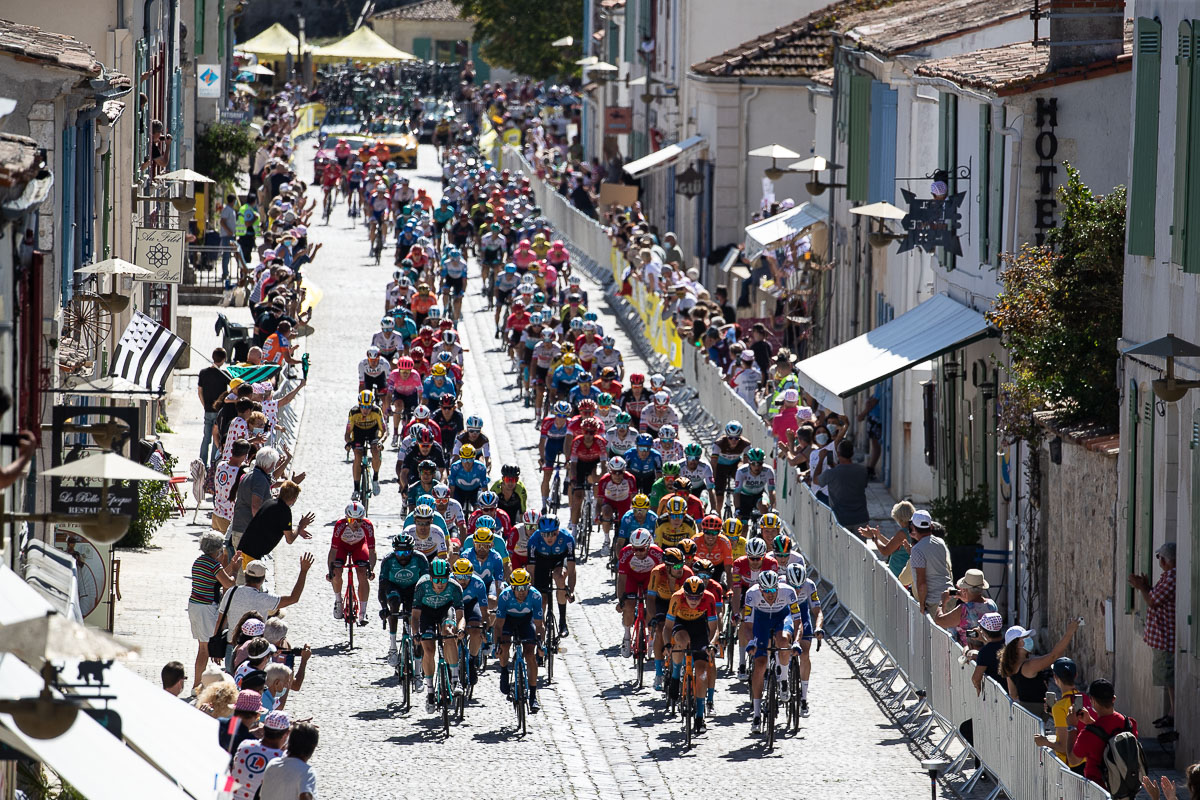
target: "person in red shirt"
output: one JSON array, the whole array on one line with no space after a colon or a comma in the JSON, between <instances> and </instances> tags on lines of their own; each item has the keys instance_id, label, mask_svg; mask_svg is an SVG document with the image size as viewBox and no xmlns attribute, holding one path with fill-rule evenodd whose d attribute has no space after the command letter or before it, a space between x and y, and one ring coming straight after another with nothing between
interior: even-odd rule
<instances>
[{"instance_id":1,"label":"person in red shirt","mask_svg":"<svg viewBox=\"0 0 1200 800\"><path fill-rule=\"evenodd\" d=\"M331 583L335 595L334 612L335 619L342 619L343 608L342 593L342 571L348 561L356 570L359 612L358 625L366 625L366 611L369 595L369 581L374 578L376 560L374 530L373 525L366 517L366 507L354 500L345 509L346 516L334 523L332 539L327 558L328 573L327 578Z\"/></svg>"},{"instance_id":2,"label":"person in red shirt","mask_svg":"<svg viewBox=\"0 0 1200 800\"><path fill-rule=\"evenodd\" d=\"M662 562L663 552L653 541L653 534L645 528L638 528L630 534L630 543L621 549L618 559L616 586L617 609L622 615L624 636L621 648L622 657L628 658L630 654L631 632L636 616L637 606L636 599L648 591L652 570Z\"/></svg>"},{"instance_id":3,"label":"person in red shirt","mask_svg":"<svg viewBox=\"0 0 1200 800\"><path fill-rule=\"evenodd\" d=\"M604 367L600 372L600 376L595 385L600 392L609 394L615 399L620 398L623 393L623 387L619 380L616 379L616 370L612 367Z\"/></svg>"},{"instance_id":4,"label":"person in red shirt","mask_svg":"<svg viewBox=\"0 0 1200 800\"><path fill-rule=\"evenodd\" d=\"M1077 716L1076 723L1079 729L1072 751L1076 757L1085 759L1084 776L1108 791L1103 755L1108 738L1123 730L1129 730L1136 736L1138 730L1136 720L1115 711L1115 693L1112 683L1105 679L1097 679L1090 684L1088 691L1095 713L1085 708L1076 715L1072 712L1068 717L1068 724ZM1103 732L1103 738L1098 732Z\"/></svg>"},{"instance_id":5,"label":"person in red shirt","mask_svg":"<svg viewBox=\"0 0 1200 800\"><path fill-rule=\"evenodd\" d=\"M508 316L504 324L508 340L508 357L513 357L514 348L519 344L522 332L529 325L530 315L526 310L523 303L515 300L512 304L512 311Z\"/></svg>"},{"instance_id":6,"label":"person in red shirt","mask_svg":"<svg viewBox=\"0 0 1200 800\"><path fill-rule=\"evenodd\" d=\"M600 518L603 531L605 548L609 547L611 527L614 521L619 522L630 508L637 489L636 479L626 471L626 462L621 456L614 456L608 460L609 472L601 477L596 486L596 506L600 513Z\"/></svg>"},{"instance_id":7,"label":"person in red shirt","mask_svg":"<svg viewBox=\"0 0 1200 800\"><path fill-rule=\"evenodd\" d=\"M571 418L568 424L569 431L572 436L578 436L581 430L581 425L584 420L594 420L599 424L598 433L602 435L606 432L606 427L602 421L595 417L597 406L594 400L586 399L579 403L579 414Z\"/></svg>"},{"instance_id":8,"label":"person in red shirt","mask_svg":"<svg viewBox=\"0 0 1200 800\"><path fill-rule=\"evenodd\" d=\"M592 481L597 467L607 454L607 440L599 434L603 426L598 419L588 419L581 422L579 435L571 437L567 461L572 487L570 502L571 509L569 530L573 535L580 513L584 491Z\"/></svg>"},{"instance_id":9,"label":"person in red shirt","mask_svg":"<svg viewBox=\"0 0 1200 800\"><path fill-rule=\"evenodd\" d=\"M715 514L708 514L701 519L700 526L702 535L695 539L697 547L697 561L706 560L712 565L709 574L718 583L728 567L733 565L732 546L728 539L721 535L722 519Z\"/></svg>"}]
</instances>

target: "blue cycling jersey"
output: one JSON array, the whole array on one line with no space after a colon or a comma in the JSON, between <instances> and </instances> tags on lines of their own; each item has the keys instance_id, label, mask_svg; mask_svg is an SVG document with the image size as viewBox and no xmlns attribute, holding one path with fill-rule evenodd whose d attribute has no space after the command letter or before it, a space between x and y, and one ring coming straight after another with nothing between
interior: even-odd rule
<instances>
[{"instance_id":1,"label":"blue cycling jersey","mask_svg":"<svg viewBox=\"0 0 1200 800\"><path fill-rule=\"evenodd\" d=\"M437 403L443 395L457 396L457 391L453 381L447 377L443 382L441 386L435 384L432 376L425 379L423 383L423 395L425 403L432 407L437 405Z\"/></svg>"},{"instance_id":2,"label":"blue cycling jersey","mask_svg":"<svg viewBox=\"0 0 1200 800\"><path fill-rule=\"evenodd\" d=\"M451 465L449 470L448 481L451 486L464 490L472 490L486 488L490 483L486 468L480 461L473 459L469 461L460 460ZM463 465L470 464L470 470Z\"/></svg>"},{"instance_id":3,"label":"blue cycling jersey","mask_svg":"<svg viewBox=\"0 0 1200 800\"><path fill-rule=\"evenodd\" d=\"M647 457L642 457L639 453L638 448L634 447L629 449L623 456L626 461L628 471L636 473L647 473L660 471L663 463L661 454L657 450L651 449Z\"/></svg>"},{"instance_id":4,"label":"blue cycling jersey","mask_svg":"<svg viewBox=\"0 0 1200 800\"><path fill-rule=\"evenodd\" d=\"M540 558L545 558L552 561L559 561L565 557L569 560L575 560L575 539L569 532L560 531L552 544L547 542L540 530L529 537L527 547L530 561Z\"/></svg>"},{"instance_id":5,"label":"blue cycling jersey","mask_svg":"<svg viewBox=\"0 0 1200 800\"><path fill-rule=\"evenodd\" d=\"M633 532L641 527L653 532L657 524L657 515L651 511L646 511L646 519L639 523L632 508L621 517L617 535L617 538L629 539Z\"/></svg>"},{"instance_id":6,"label":"blue cycling jersey","mask_svg":"<svg viewBox=\"0 0 1200 800\"><path fill-rule=\"evenodd\" d=\"M498 619L504 619L508 617L522 617L531 616L533 620L542 620L544 616L542 596L536 588L528 587L525 600L518 600L512 587L506 587L499 596L497 604L496 615Z\"/></svg>"},{"instance_id":7,"label":"blue cycling jersey","mask_svg":"<svg viewBox=\"0 0 1200 800\"><path fill-rule=\"evenodd\" d=\"M476 576L482 579L488 588L504 579L504 566L502 557L494 550L489 550L485 558L480 558L477 551L473 546L469 551L464 547L461 556L471 562Z\"/></svg>"},{"instance_id":8,"label":"blue cycling jersey","mask_svg":"<svg viewBox=\"0 0 1200 800\"><path fill-rule=\"evenodd\" d=\"M573 406L577 407L580 402L585 399L598 400L601 393L599 389L593 385L585 393L582 386L576 385L570 392L568 399Z\"/></svg>"},{"instance_id":9,"label":"blue cycling jersey","mask_svg":"<svg viewBox=\"0 0 1200 800\"><path fill-rule=\"evenodd\" d=\"M478 604L482 608L486 609L488 602L488 588L484 581L477 575L472 575L466 585L462 587L462 597L464 609L469 611Z\"/></svg>"},{"instance_id":10,"label":"blue cycling jersey","mask_svg":"<svg viewBox=\"0 0 1200 800\"><path fill-rule=\"evenodd\" d=\"M577 364L569 366L561 365L555 369L552 375L552 382L555 388L561 392L574 387L584 373L583 368Z\"/></svg>"}]
</instances>

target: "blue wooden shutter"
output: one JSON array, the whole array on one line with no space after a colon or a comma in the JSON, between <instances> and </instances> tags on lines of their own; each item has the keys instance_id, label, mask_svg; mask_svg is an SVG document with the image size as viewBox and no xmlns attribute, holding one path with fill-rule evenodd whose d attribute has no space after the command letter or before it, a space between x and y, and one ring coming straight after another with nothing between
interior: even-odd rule
<instances>
[{"instance_id":1,"label":"blue wooden shutter","mask_svg":"<svg viewBox=\"0 0 1200 800\"><path fill-rule=\"evenodd\" d=\"M897 92L884 83L876 81L871 85L869 146L870 152L868 202L892 202L895 197L897 107Z\"/></svg>"},{"instance_id":2,"label":"blue wooden shutter","mask_svg":"<svg viewBox=\"0 0 1200 800\"><path fill-rule=\"evenodd\" d=\"M1135 91L1132 147L1133 153L1130 183L1127 248L1130 254L1154 256L1158 155L1160 74L1161 70L1162 44L1161 23L1155 19L1138 18L1135 23Z\"/></svg>"}]
</instances>

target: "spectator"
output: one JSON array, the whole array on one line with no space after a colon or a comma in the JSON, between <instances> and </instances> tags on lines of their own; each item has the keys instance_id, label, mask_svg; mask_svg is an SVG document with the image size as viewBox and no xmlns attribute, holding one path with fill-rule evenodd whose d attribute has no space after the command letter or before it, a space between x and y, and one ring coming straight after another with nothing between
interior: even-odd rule
<instances>
[{"instance_id":1,"label":"spectator","mask_svg":"<svg viewBox=\"0 0 1200 800\"><path fill-rule=\"evenodd\" d=\"M830 504L839 525L854 531L871 520L866 497L867 478L865 466L853 462L853 443L847 440L839 442L837 461L835 465L830 451L824 451L825 457L820 460L813 475L814 482L827 490Z\"/></svg>"},{"instance_id":2,"label":"spectator","mask_svg":"<svg viewBox=\"0 0 1200 800\"><path fill-rule=\"evenodd\" d=\"M166 692L176 697L180 697L183 691L187 675L184 667L182 663L178 661L172 661L164 665L160 675L163 688Z\"/></svg>"},{"instance_id":3,"label":"spectator","mask_svg":"<svg viewBox=\"0 0 1200 800\"><path fill-rule=\"evenodd\" d=\"M1078 729L1076 723L1075 697L1079 698L1080 708L1092 706L1084 695L1076 689L1077 667L1073 660L1065 657L1054 660L1051 669L1055 683L1059 690L1059 698L1050 709L1055 731L1054 740L1042 735L1034 735L1034 741L1037 746L1050 748L1061 761L1066 764L1075 772L1083 775L1083 761L1072 752Z\"/></svg>"},{"instance_id":4,"label":"spectator","mask_svg":"<svg viewBox=\"0 0 1200 800\"><path fill-rule=\"evenodd\" d=\"M867 464L869 477L874 481L876 467L881 456L882 412L877 395L872 395L855 418L860 422L866 421L869 446L869 452Z\"/></svg>"},{"instance_id":5,"label":"spectator","mask_svg":"<svg viewBox=\"0 0 1200 800\"><path fill-rule=\"evenodd\" d=\"M936 613L942 594L952 586L952 571L948 547L940 536L934 535L932 519L927 511L919 510L912 515L910 530L914 541L911 551L909 566L912 571L914 596L927 613Z\"/></svg>"},{"instance_id":6,"label":"spectator","mask_svg":"<svg viewBox=\"0 0 1200 800\"><path fill-rule=\"evenodd\" d=\"M891 518L897 524L899 529L890 539L882 536L878 527L862 527L858 529L859 535L874 542L880 555L887 559L889 571L899 578L908 564L912 547L910 539L910 524L916 510L910 501L905 500L895 504L891 511Z\"/></svg>"},{"instance_id":7,"label":"spectator","mask_svg":"<svg viewBox=\"0 0 1200 800\"><path fill-rule=\"evenodd\" d=\"M729 291L727 285L721 284L716 287L715 291L714 300L719 309L720 315L725 321L731 324L736 321L736 314L735 310L729 301Z\"/></svg>"},{"instance_id":8,"label":"spectator","mask_svg":"<svg viewBox=\"0 0 1200 800\"><path fill-rule=\"evenodd\" d=\"M211 520L212 528L220 534L223 542L228 531L234 512L236 491L244 472L244 467L251 448L250 442L245 439L238 439L233 444L230 457L219 461L212 471L213 497L214 508Z\"/></svg>"},{"instance_id":9,"label":"spectator","mask_svg":"<svg viewBox=\"0 0 1200 800\"><path fill-rule=\"evenodd\" d=\"M1131 731L1136 738L1138 730L1136 720L1115 711L1115 693L1112 683L1105 679L1097 679L1090 684L1088 693L1094 710L1083 709L1077 716L1084 727L1077 735L1072 750L1075 756L1084 760L1084 776L1112 793L1115 798L1133 798L1145 775L1145 761L1132 767L1139 773L1133 782L1134 794L1121 793L1118 787L1110 787L1104 756L1106 746L1111 738L1121 731ZM1068 722L1072 721L1069 715Z\"/></svg>"},{"instance_id":10,"label":"spectator","mask_svg":"<svg viewBox=\"0 0 1200 800\"><path fill-rule=\"evenodd\" d=\"M196 698L196 708L217 719L228 718L232 715L238 695L238 689L229 675L219 668L210 666L205 672L205 677L201 680L207 680L211 670L215 670L220 675L220 679L205 685Z\"/></svg>"},{"instance_id":11,"label":"spectator","mask_svg":"<svg viewBox=\"0 0 1200 800\"><path fill-rule=\"evenodd\" d=\"M1154 721L1154 726L1170 729L1174 727L1175 681L1175 625L1176 543L1167 541L1157 549L1156 558L1162 572L1157 582L1151 587L1148 575L1129 575L1128 583L1141 594L1148 607L1143 637L1153 654L1152 678L1154 687L1165 687L1167 696L1167 709L1165 715Z\"/></svg>"},{"instance_id":12,"label":"spectator","mask_svg":"<svg viewBox=\"0 0 1200 800\"><path fill-rule=\"evenodd\" d=\"M245 651L247 658L238 665L234 674L235 683L242 689L242 680L249 672L264 670L272 654L276 652L275 647L260 636L256 636L247 643ZM262 622L254 621L260 633L264 626Z\"/></svg>"},{"instance_id":13,"label":"spectator","mask_svg":"<svg viewBox=\"0 0 1200 800\"><path fill-rule=\"evenodd\" d=\"M234 419L240 415L238 408L238 401L243 400L252 401L253 390L252 386L243 382L239 379L229 380L229 391L218 405L217 413L212 431L213 445L219 452L223 447L228 435L228 431Z\"/></svg>"},{"instance_id":14,"label":"spectator","mask_svg":"<svg viewBox=\"0 0 1200 800\"><path fill-rule=\"evenodd\" d=\"M199 545L202 554L193 562L191 570L191 590L188 602L188 614L192 637L197 640L194 692L200 687L201 675L208 661L208 642L218 621L218 605L221 599L222 583L219 576L228 561L228 557L224 548L224 537L219 533L208 531L201 535Z\"/></svg>"},{"instance_id":15,"label":"spectator","mask_svg":"<svg viewBox=\"0 0 1200 800\"><path fill-rule=\"evenodd\" d=\"M768 340L769 332L765 325L761 322L757 322L751 327L750 336L750 349L753 353L754 360L761 374L766 376L771 368L772 352L772 346Z\"/></svg>"},{"instance_id":16,"label":"spectator","mask_svg":"<svg viewBox=\"0 0 1200 800\"><path fill-rule=\"evenodd\" d=\"M252 800L256 797L269 761L285 756L283 751L290 731L290 721L288 715L281 711L272 711L265 716L262 727L262 741L251 739L242 742L238 747L233 758L231 774L238 784L232 795L235 800Z\"/></svg>"},{"instance_id":17,"label":"spectator","mask_svg":"<svg viewBox=\"0 0 1200 800\"><path fill-rule=\"evenodd\" d=\"M682 269L684 264L685 258L683 252L679 246L677 237L674 232L668 232L663 235L664 249L663 263L671 266L675 269Z\"/></svg>"},{"instance_id":18,"label":"spectator","mask_svg":"<svg viewBox=\"0 0 1200 800\"><path fill-rule=\"evenodd\" d=\"M950 589L946 589L941 596L941 611L934 613L934 620L940 627L953 629L960 645L967 647L971 646L970 635L978 626L979 620L984 614L998 612L998 607L994 601L986 597L984 592L990 587L981 569L969 569L957 583L957 599L952 594ZM953 607L948 607L953 602Z\"/></svg>"},{"instance_id":19,"label":"spectator","mask_svg":"<svg viewBox=\"0 0 1200 800\"><path fill-rule=\"evenodd\" d=\"M273 473L279 461L279 454L274 448L262 447L255 456L255 467L242 478L237 490L229 535L226 540L227 544L235 548L239 547L241 538L249 524L265 502L271 498L271 487L273 483Z\"/></svg>"},{"instance_id":20,"label":"spectator","mask_svg":"<svg viewBox=\"0 0 1200 800\"><path fill-rule=\"evenodd\" d=\"M1160 784L1156 785L1150 777L1143 777L1142 784L1151 800L1176 800L1177 792L1174 782L1165 774L1160 780ZM1200 800L1200 763L1195 763L1186 767L1184 773L1186 785L1189 795L1189 800Z\"/></svg>"},{"instance_id":21,"label":"spectator","mask_svg":"<svg viewBox=\"0 0 1200 800\"><path fill-rule=\"evenodd\" d=\"M1043 718L1045 710L1046 679L1042 672L1050 667L1055 660L1063 656L1081 620L1076 618L1068 626L1067 631L1050 652L1040 656L1033 656L1032 651L1034 646L1033 631L1019 626L1012 626L1005 633L1005 644L1000 656L999 674L1006 682L1010 697L1037 717ZM916 549L912 556L916 560Z\"/></svg>"},{"instance_id":22,"label":"spectator","mask_svg":"<svg viewBox=\"0 0 1200 800\"><path fill-rule=\"evenodd\" d=\"M1004 644L1003 637L1003 619L1000 613L987 613L980 617L979 633L982 643L974 657L976 668L972 675L972 682L979 695L982 691L984 678L990 678L998 683L1002 683L999 672L999 655Z\"/></svg>"},{"instance_id":23,"label":"spectator","mask_svg":"<svg viewBox=\"0 0 1200 800\"><path fill-rule=\"evenodd\" d=\"M259 716L263 711L260 692L251 690L241 690L238 695L230 718L219 718L218 741L221 747L232 755L244 741L257 739L259 735Z\"/></svg>"},{"instance_id":24,"label":"spectator","mask_svg":"<svg viewBox=\"0 0 1200 800\"><path fill-rule=\"evenodd\" d=\"M319 734L316 725L301 722L293 725L287 745L287 753L285 757L273 759L267 766L259 792L260 800L316 800L316 773L308 763L314 753L319 741Z\"/></svg>"},{"instance_id":25,"label":"spectator","mask_svg":"<svg viewBox=\"0 0 1200 800\"><path fill-rule=\"evenodd\" d=\"M772 434L778 440L787 441L791 433L799 428L799 391L789 387L783 391L781 396L782 402L782 407L771 419Z\"/></svg>"},{"instance_id":26,"label":"spectator","mask_svg":"<svg viewBox=\"0 0 1200 800\"><path fill-rule=\"evenodd\" d=\"M236 194L228 194L219 212L219 228L222 270L222 280L227 282L229 278L228 270L232 249L236 240L238 214L236 208L237 198Z\"/></svg>"},{"instance_id":27,"label":"spectator","mask_svg":"<svg viewBox=\"0 0 1200 800\"><path fill-rule=\"evenodd\" d=\"M237 626L239 631L234 643L234 656L230 662L231 672L235 672L240 665L248 658L247 646L251 640L262 636L265 631L265 619L263 614L257 611L249 611L239 619Z\"/></svg>"},{"instance_id":28,"label":"spectator","mask_svg":"<svg viewBox=\"0 0 1200 800\"><path fill-rule=\"evenodd\" d=\"M263 705L272 710L283 710L293 679L292 669L285 664L275 663L268 663L265 668L267 687L263 695Z\"/></svg>"},{"instance_id":29,"label":"spectator","mask_svg":"<svg viewBox=\"0 0 1200 800\"><path fill-rule=\"evenodd\" d=\"M258 409L258 403L247 397L241 397L234 402L235 415L231 420L226 430L221 457L227 461L232 455L232 447L234 442L241 439L248 440L252 446L262 445L265 441L265 435L251 433L252 421L255 414L262 414Z\"/></svg>"},{"instance_id":30,"label":"spectator","mask_svg":"<svg viewBox=\"0 0 1200 800\"><path fill-rule=\"evenodd\" d=\"M306 530L315 520L315 514L310 512L302 517L298 526L293 530L291 509L298 498L300 487L292 481L286 481L281 486L277 498L266 500L249 523L239 545L243 555L256 559L263 559L274 550L281 540L285 539L291 545L297 538L311 539L312 535Z\"/></svg>"},{"instance_id":31,"label":"spectator","mask_svg":"<svg viewBox=\"0 0 1200 800\"><path fill-rule=\"evenodd\" d=\"M216 421L219 406L227 391L228 377L221 368L226 358L226 351L219 347L212 351L212 364L199 371L197 393L203 409L203 433L200 454L200 458L207 468L210 464L210 450L213 443L211 432Z\"/></svg>"},{"instance_id":32,"label":"spectator","mask_svg":"<svg viewBox=\"0 0 1200 800\"><path fill-rule=\"evenodd\" d=\"M273 617L266 621L263 637L276 647L276 652L273 658L273 663L282 663L294 669L294 676L290 687L291 691L299 691L302 687L306 673L307 664L311 657L312 652L310 647L307 643L300 649L298 653L293 650L290 643L287 639L288 629L287 623L281 617ZM295 659L298 654L300 658L299 666L295 664Z\"/></svg>"},{"instance_id":33,"label":"spectator","mask_svg":"<svg viewBox=\"0 0 1200 800\"><path fill-rule=\"evenodd\" d=\"M752 408L757 408L757 390L762 382L762 373L755 363L755 358L752 350L742 350L738 362L733 368L728 383L741 398Z\"/></svg>"},{"instance_id":34,"label":"spectator","mask_svg":"<svg viewBox=\"0 0 1200 800\"><path fill-rule=\"evenodd\" d=\"M265 615L269 615L296 603L302 595L307 575L315 560L311 553L305 553L300 560L300 569L292 590L288 595L281 597L262 590L266 575L266 566L262 561L254 560L245 567L245 585L232 588L227 593L221 604L221 610L225 611L227 619L240 620L242 615L249 611L256 611ZM230 626L228 640L231 646L239 632L238 628ZM227 647L227 665L232 662L234 647ZM220 633L214 629L213 634Z\"/></svg>"}]
</instances>

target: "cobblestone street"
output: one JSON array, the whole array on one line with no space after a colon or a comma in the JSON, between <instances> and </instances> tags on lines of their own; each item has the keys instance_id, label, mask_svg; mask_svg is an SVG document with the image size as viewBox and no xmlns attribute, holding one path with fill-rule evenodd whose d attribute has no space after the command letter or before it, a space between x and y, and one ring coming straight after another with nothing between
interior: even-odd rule
<instances>
[{"instance_id":1,"label":"cobblestone street","mask_svg":"<svg viewBox=\"0 0 1200 800\"><path fill-rule=\"evenodd\" d=\"M316 513L314 539L275 550L273 583L285 594L294 582L299 556L308 549L318 557L300 603L286 611L293 646L310 643L314 652L304 687L288 701L293 718L313 717L322 730L315 758L322 798L412 797L656 798L705 796L842 797L928 797L930 784L907 743L841 657L828 647L814 653L810 716L768 756L759 737L750 737L748 686L721 675L710 729L685 753L679 722L664 715L662 698L648 688L635 690L631 662L618 657L621 628L603 558L579 566L578 602L569 607L570 630L553 683L539 692L542 713L530 717L527 737L513 735L513 707L498 694L496 671L484 673L464 719L445 740L418 696L408 713L399 710L400 692L386 659L387 637L379 622L373 587L367 627L357 630L354 650L348 650L345 624L332 616L333 597L324 568L332 521L341 516L353 488L342 445L346 413L355 400L357 367L383 310L383 290L392 273L390 247L378 267L369 256L365 228L352 225L339 204L328 227L316 220L310 235L325 248L305 276L324 293L312 320L315 332L304 344L312 359L295 467L308 473L295 511ZM186 575L202 525L189 525L189 515L159 531L157 551L121 553L124 599L118 608L116 632L143 648L138 670L154 681L163 662L176 658L191 667L196 645L188 637ZM518 462L534 508L538 508L534 413L521 402L473 271L461 327L466 353L464 412L480 415L492 443L493 479L503 462ZM181 470L195 455L201 413L195 398L195 373L202 365L194 355L189 373L177 375L167 448L179 454ZM385 450L382 494L370 504L379 548L398 530L400 505L394 471L395 450ZM627 371L646 371L595 285L585 278L592 305L626 357ZM439 195L434 150L423 145L413 184ZM194 345L203 353L211 349L213 309L193 308ZM310 173L312 148L308 144L297 154L297 164ZM231 318L245 322L244 309L232 309Z\"/></svg>"}]
</instances>

